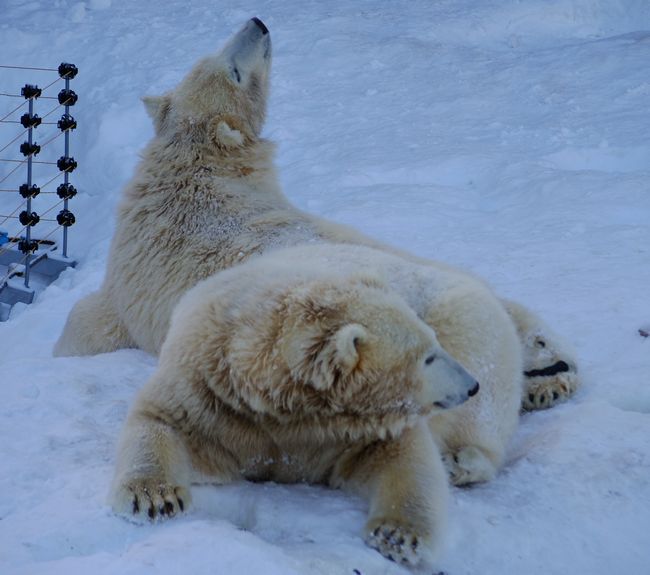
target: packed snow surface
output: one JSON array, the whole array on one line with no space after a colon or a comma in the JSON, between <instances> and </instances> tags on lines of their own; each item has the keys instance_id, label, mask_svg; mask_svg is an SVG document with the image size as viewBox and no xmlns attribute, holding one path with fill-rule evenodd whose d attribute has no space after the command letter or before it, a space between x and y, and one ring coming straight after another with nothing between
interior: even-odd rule
<instances>
[{"instance_id":1,"label":"packed snow surface","mask_svg":"<svg viewBox=\"0 0 650 575\"><path fill-rule=\"evenodd\" d=\"M449 533L444 555L426 574L639 575L650 573L650 342L638 330L650 331L650 75L650 4L645 0L466 0L371 2L323 1L231 1L3 0L0 4L1 64L53 67L66 60L81 69L71 86L79 95L71 150L80 166L71 179L81 192L70 204L79 222L70 230L70 252L80 264L65 273L29 306L17 306L0 328L0 574L42 574L394 574L407 572L365 546L360 535L366 512L363 501L325 488L301 485L247 484L196 487L192 513L159 524L139 526L112 515L106 503L117 435L134 395L155 368L156 359L134 349L95 357L53 359L50 351L74 302L101 285L119 195L153 129L138 98L171 89L198 58L213 51L248 18L258 15L271 30L274 47L271 101L265 135L279 143L278 164L285 192L299 208L344 223L418 254L465 267L486 278L500 294L529 305L575 345L585 385L573 400L552 410L524 415L502 472L492 483L453 491ZM0 70L0 93L17 93L25 82L49 85L57 73ZM0 124L0 148L19 132L19 125ZM1 193L0 214L16 209L18 194ZM41 195L33 208L42 213L55 203L56 196ZM52 177L52 166L35 167L37 184ZM21 101L0 96L0 117ZM52 125L39 127L40 140L57 133ZM47 114L54 101L39 100L37 113ZM61 147L41 153L44 160L61 156ZM57 95L61 82L43 94ZM0 164L0 179L11 168Z\"/></svg>"}]
</instances>

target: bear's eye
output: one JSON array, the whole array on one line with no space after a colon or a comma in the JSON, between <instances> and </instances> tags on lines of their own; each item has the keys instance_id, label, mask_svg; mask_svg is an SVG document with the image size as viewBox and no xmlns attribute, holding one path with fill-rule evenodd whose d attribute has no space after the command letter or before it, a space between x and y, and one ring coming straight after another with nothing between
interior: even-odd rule
<instances>
[{"instance_id":1,"label":"bear's eye","mask_svg":"<svg viewBox=\"0 0 650 575\"><path fill-rule=\"evenodd\" d=\"M425 359L425 364L428 365L432 364L435 361L436 357L435 355L431 355Z\"/></svg>"},{"instance_id":2,"label":"bear's eye","mask_svg":"<svg viewBox=\"0 0 650 575\"><path fill-rule=\"evenodd\" d=\"M232 73L234 77L238 83L241 83L241 76L239 71L235 66L232 71Z\"/></svg>"},{"instance_id":3,"label":"bear's eye","mask_svg":"<svg viewBox=\"0 0 650 575\"><path fill-rule=\"evenodd\" d=\"M539 338L535 340L535 345L540 348L545 348L546 346L546 342Z\"/></svg>"}]
</instances>

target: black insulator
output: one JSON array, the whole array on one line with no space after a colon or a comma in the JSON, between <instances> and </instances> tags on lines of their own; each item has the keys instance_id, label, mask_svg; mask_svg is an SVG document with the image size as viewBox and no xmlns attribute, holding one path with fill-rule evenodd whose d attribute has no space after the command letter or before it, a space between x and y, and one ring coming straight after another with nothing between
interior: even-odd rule
<instances>
[{"instance_id":1,"label":"black insulator","mask_svg":"<svg viewBox=\"0 0 650 575\"><path fill-rule=\"evenodd\" d=\"M71 173L77 167L77 163L73 157L61 156L57 162L57 166L60 171Z\"/></svg>"},{"instance_id":2,"label":"black insulator","mask_svg":"<svg viewBox=\"0 0 650 575\"><path fill-rule=\"evenodd\" d=\"M42 90L38 86L34 85L26 84L21 90L21 95L26 99L37 98L41 96Z\"/></svg>"},{"instance_id":3,"label":"black insulator","mask_svg":"<svg viewBox=\"0 0 650 575\"><path fill-rule=\"evenodd\" d=\"M68 114L64 114L58 122L57 125L59 129L63 132L77 128L77 123L73 116Z\"/></svg>"},{"instance_id":4,"label":"black insulator","mask_svg":"<svg viewBox=\"0 0 650 575\"><path fill-rule=\"evenodd\" d=\"M77 75L78 71L77 67L73 64L69 63L61 63L58 68L58 72L61 78L73 79Z\"/></svg>"},{"instance_id":5,"label":"black insulator","mask_svg":"<svg viewBox=\"0 0 650 575\"><path fill-rule=\"evenodd\" d=\"M38 115L30 115L29 113L25 113L20 117L20 122L24 128L33 128L37 127L41 124L42 120Z\"/></svg>"},{"instance_id":6,"label":"black insulator","mask_svg":"<svg viewBox=\"0 0 650 575\"><path fill-rule=\"evenodd\" d=\"M35 185L29 186L26 183L19 186L19 192L22 197L26 199L29 198L33 198L37 196L40 192L40 187Z\"/></svg>"},{"instance_id":7,"label":"black insulator","mask_svg":"<svg viewBox=\"0 0 650 575\"><path fill-rule=\"evenodd\" d=\"M18 242L18 247L21 252L25 254L32 253L38 249L38 242L35 240L28 241L23 239Z\"/></svg>"},{"instance_id":8,"label":"black insulator","mask_svg":"<svg viewBox=\"0 0 650 575\"><path fill-rule=\"evenodd\" d=\"M64 209L59 212L56 218L58 224L65 227L68 227L74 224L76 220L74 215L70 210Z\"/></svg>"},{"instance_id":9,"label":"black insulator","mask_svg":"<svg viewBox=\"0 0 650 575\"><path fill-rule=\"evenodd\" d=\"M77 94L73 90L67 89L62 89L58 95L58 100L59 104L69 106L73 106L77 102L78 98Z\"/></svg>"},{"instance_id":10,"label":"black insulator","mask_svg":"<svg viewBox=\"0 0 650 575\"><path fill-rule=\"evenodd\" d=\"M31 227L36 225L40 220L40 218L36 212L22 211L19 216L19 220L22 225Z\"/></svg>"},{"instance_id":11,"label":"black insulator","mask_svg":"<svg viewBox=\"0 0 650 575\"><path fill-rule=\"evenodd\" d=\"M57 188L57 194L59 198L64 199L70 199L77 194L77 190L72 184L68 183L62 183Z\"/></svg>"},{"instance_id":12,"label":"black insulator","mask_svg":"<svg viewBox=\"0 0 650 575\"><path fill-rule=\"evenodd\" d=\"M33 155L37 155L41 149L40 145L35 143L31 144L26 141L20 146L20 151L25 157Z\"/></svg>"}]
</instances>

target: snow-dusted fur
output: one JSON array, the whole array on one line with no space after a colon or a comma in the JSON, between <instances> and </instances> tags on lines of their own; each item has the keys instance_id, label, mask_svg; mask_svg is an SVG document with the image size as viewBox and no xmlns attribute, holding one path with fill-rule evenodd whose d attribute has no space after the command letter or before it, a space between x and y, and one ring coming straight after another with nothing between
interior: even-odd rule
<instances>
[{"instance_id":1,"label":"snow-dusted fur","mask_svg":"<svg viewBox=\"0 0 650 575\"><path fill-rule=\"evenodd\" d=\"M502 304L483 283L461 272L443 266L414 264L387 252L359 246L322 244L278 250L211 276L188 292L177 306L156 372L140 393L132 409L121 440L112 497L116 512L144 516L173 515L190 503L190 483L193 477L223 483L238 479L317 482L357 492L370 501L365 540L389 558L407 564L416 564L423 558L430 559L444 532L448 471L456 485L491 479L502 462L506 443L516 428L521 396L522 368L521 349L515 327Z\"/></svg>"},{"instance_id":2,"label":"snow-dusted fur","mask_svg":"<svg viewBox=\"0 0 650 575\"><path fill-rule=\"evenodd\" d=\"M216 56L201 60L175 90L161 97L144 99L156 127L156 135L145 150L134 178L127 187L120 206L104 284L98 292L77 303L54 350L55 355L89 355L133 346L157 354L165 337L173 308L181 296L201 279L271 248L314 241L372 242L354 231L300 212L292 206L281 192L273 163L274 145L259 137L265 115L270 61L270 38L251 20Z\"/></svg>"},{"instance_id":3,"label":"snow-dusted fur","mask_svg":"<svg viewBox=\"0 0 650 575\"><path fill-rule=\"evenodd\" d=\"M270 34L259 20L251 20L215 55L199 62L175 90L161 96L143 99L157 131L146 149L133 179L128 185L120 206L104 283L99 291L81 300L72 310L54 350L55 356L95 354L133 346L157 354L165 337L173 309L180 297L200 280L249 258L275 248L313 242L334 242L375 246L421 264L425 261L381 244L355 231L299 211L288 202L279 186L273 162L273 145L259 136L265 117L271 51ZM574 361L570 360L573 386L563 386L561 372L540 374L530 379L534 400L525 404L529 408L546 407L572 393L577 382ZM553 337L540 320L516 304L507 307L514 314L524 313L524 319L514 318L517 324L527 323L540 337ZM525 359L536 357L533 339L524 336ZM527 372L537 369L536 363L524 366ZM551 358L551 365L558 365L558 359Z\"/></svg>"}]
</instances>

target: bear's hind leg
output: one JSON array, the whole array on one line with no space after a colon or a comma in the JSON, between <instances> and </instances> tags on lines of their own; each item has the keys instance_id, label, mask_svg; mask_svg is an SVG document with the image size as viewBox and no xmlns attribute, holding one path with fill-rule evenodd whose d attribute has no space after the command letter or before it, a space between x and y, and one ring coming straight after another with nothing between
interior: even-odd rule
<instances>
[{"instance_id":1,"label":"bear's hind leg","mask_svg":"<svg viewBox=\"0 0 650 575\"><path fill-rule=\"evenodd\" d=\"M69 356L81 356L112 352L118 349L136 347L131 337L102 291L92 293L78 301L72 309L68 317L62 333L55 345L53 351L54 357Z\"/></svg>"},{"instance_id":2,"label":"bear's hind leg","mask_svg":"<svg viewBox=\"0 0 650 575\"><path fill-rule=\"evenodd\" d=\"M521 305L511 301L503 302L516 327L522 346L524 366L524 386L522 396L522 409L529 411L549 408L570 398L576 391L580 384L576 362L571 347L558 336L537 316Z\"/></svg>"},{"instance_id":3,"label":"bear's hind leg","mask_svg":"<svg viewBox=\"0 0 650 575\"><path fill-rule=\"evenodd\" d=\"M576 371L562 370L564 371L553 374L543 374L536 376L526 375L525 380L526 386L523 393L522 402L522 410L529 411L546 409L565 401L573 395L579 386L579 380ZM553 369L557 364L555 364L548 369L547 373ZM559 367L563 367L561 362Z\"/></svg>"}]
</instances>

